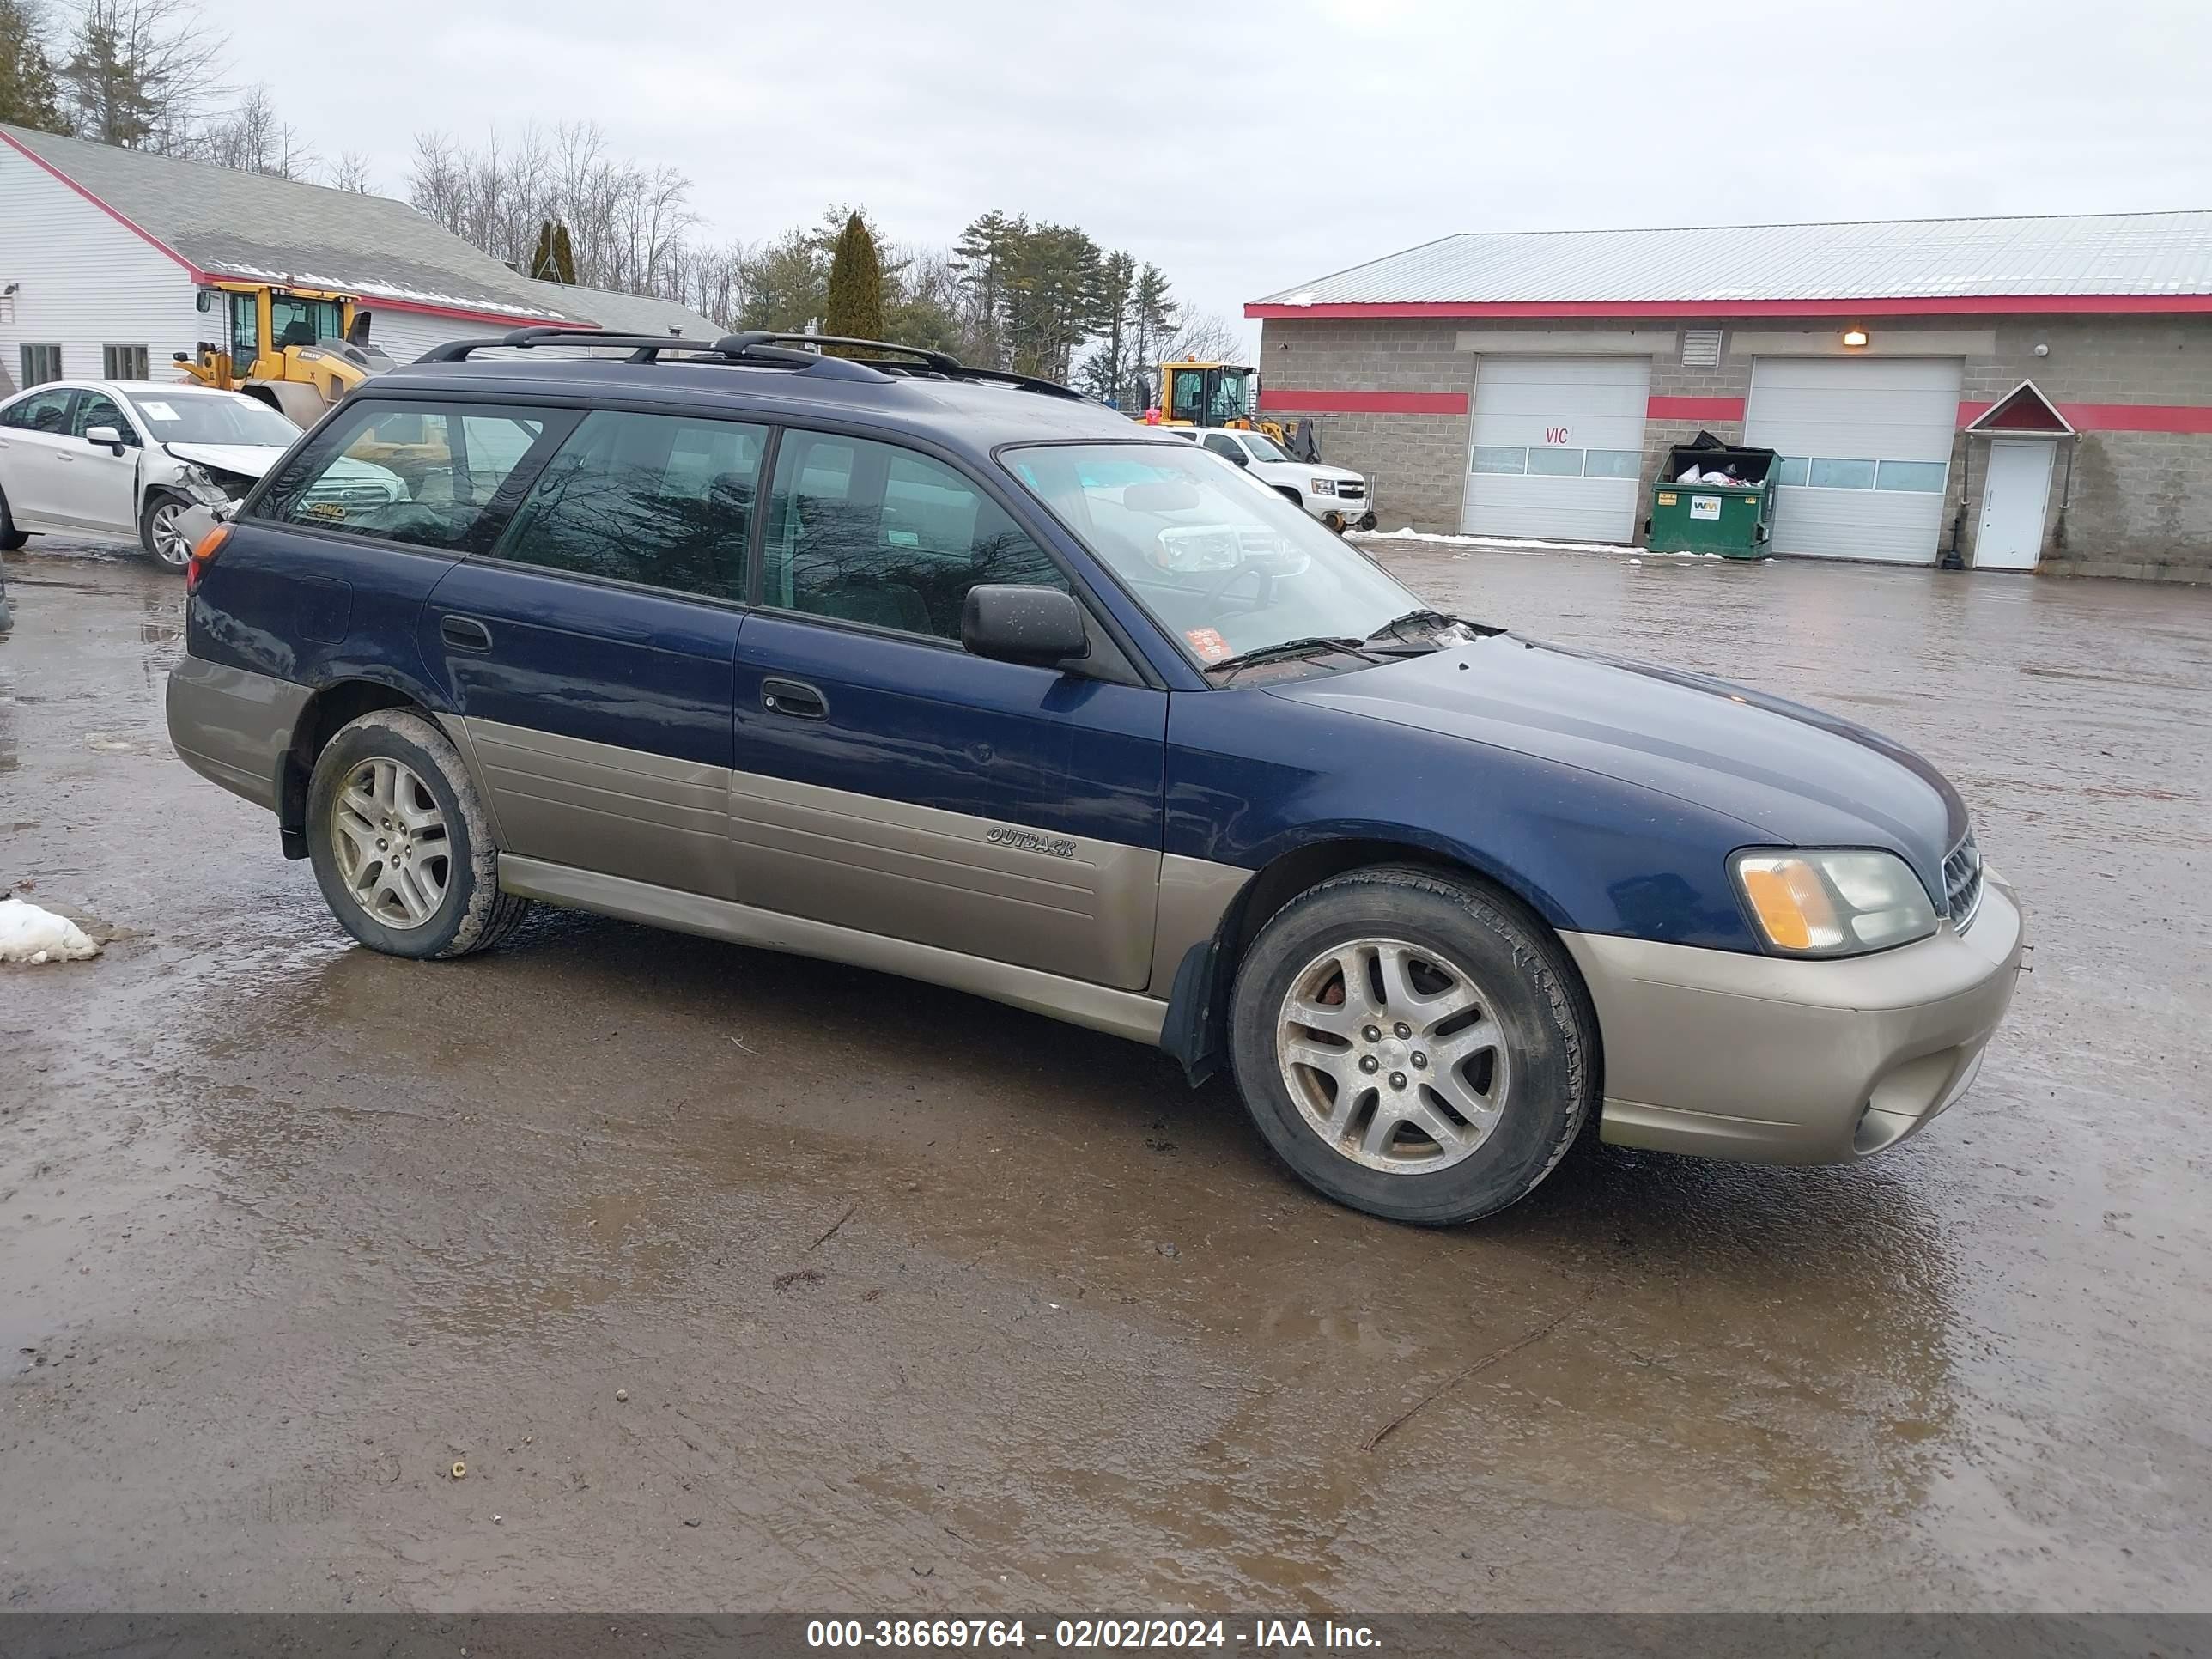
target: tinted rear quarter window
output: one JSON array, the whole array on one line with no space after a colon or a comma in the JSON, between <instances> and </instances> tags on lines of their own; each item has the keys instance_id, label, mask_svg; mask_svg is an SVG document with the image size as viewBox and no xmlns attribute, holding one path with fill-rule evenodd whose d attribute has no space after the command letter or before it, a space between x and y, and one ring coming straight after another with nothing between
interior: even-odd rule
<instances>
[{"instance_id":1,"label":"tinted rear quarter window","mask_svg":"<svg viewBox=\"0 0 2212 1659\"><path fill-rule=\"evenodd\" d=\"M257 506L255 517L457 551L482 548L505 511L505 488L520 469L538 464L574 423L574 416L564 411L472 405L441 405L371 400L355 405L295 458Z\"/></svg>"}]
</instances>

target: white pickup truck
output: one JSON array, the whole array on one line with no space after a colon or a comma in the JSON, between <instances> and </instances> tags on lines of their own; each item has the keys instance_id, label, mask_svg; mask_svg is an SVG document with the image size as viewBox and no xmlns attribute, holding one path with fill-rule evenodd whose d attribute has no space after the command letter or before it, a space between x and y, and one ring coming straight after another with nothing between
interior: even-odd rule
<instances>
[{"instance_id":1,"label":"white pickup truck","mask_svg":"<svg viewBox=\"0 0 2212 1659\"><path fill-rule=\"evenodd\" d=\"M1226 428L1172 428L1249 471L1255 478L1297 502L1334 530L1373 529L1377 523L1372 498L1364 476L1343 468L1296 460L1265 434L1256 431Z\"/></svg>"}]
</instances>

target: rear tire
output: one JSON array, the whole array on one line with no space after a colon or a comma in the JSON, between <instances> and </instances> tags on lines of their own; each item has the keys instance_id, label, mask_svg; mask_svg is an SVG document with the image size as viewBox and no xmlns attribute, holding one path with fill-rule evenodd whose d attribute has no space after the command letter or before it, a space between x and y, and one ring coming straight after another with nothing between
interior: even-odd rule
<instances>
[{"instance_id":1,"label":"rear tire","mask_svg":"<svg viewBox=\"0 0 2212 1659\"><path fill-rule=\"evenodd\" d=\"M336 919L360 942L386 954L421 959L459 957L494 946L512 932L529 909L529 901L501 893L497 880L497 851L475 788L457 751L431 720L413 710L384 709L366 714L340 729L317 757L307 794L306 834L317 881Z\"/></svg>"},{"instance_id":2,"label":"rear tire","mask_svg":"<svg viewBox=\"0 0 2212 1659\"><path fill-rule=\"evenodd\" d=\"M1262 927L1238 969L1231 1006L1231 1052L1243 1098L1262 1136L1302 1179L1335 1200L1385 1218L1435 1226L1467 1222L1505 1208L1533 1191L1571 1148L1595 1102L1595 1017L1570 960L1553 936L1516 903L1472 882L1418 868L1382 866L1326 880L1290 902Z\"/></svg>"},{"instance_id":3,"label":"rear tire","mask_svg":"<svg viewBox=\"0 0 2212 1659\"><path fill-rule=\"evenodd\" d=\"M142 547L155 562L164 568L181 573L189 562L192 550L176 522L190 504L183 497L163 491L150 492L142 510L139 527Z\"/></svg>"},{"instance_id":4,"label":"rear tire","mask_svg":"<svg viewBox=\"0 0 2212 1659\"><path fill-rule=\"evenodd\" d=\"M28 533L16 529L10 516L4 494L0 492L0 551L13 551L20 550L28 541Z\"/></svg>"}]
</instances>

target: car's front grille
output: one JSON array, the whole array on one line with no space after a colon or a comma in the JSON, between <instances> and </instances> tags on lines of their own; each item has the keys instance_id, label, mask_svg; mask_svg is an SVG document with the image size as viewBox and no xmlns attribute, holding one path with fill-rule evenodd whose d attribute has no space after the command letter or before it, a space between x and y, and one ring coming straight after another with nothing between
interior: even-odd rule
<instances>
[{"instance_id":1,"label":"car's front grille","mask_svg":"<svg viewBox=\"0 0 2212 1659\"><path fill-rule=\"evenodd\" d=\"M371 507L383 506L392 499L392 492L388 486L377 483L345 483L324 480L311 487L303 498L310 504L330 504L345 507Z\"/></svg>"},{"instance_id":2,"label":"car's front grille","mask_svg":"<svg viewBox=\"0 0 2212 1659\"><path fill-rule=\"evenodd\" d=\"M1984 882L1981 858L1971 828L1947 856L1942 868L1946 889L1947 912L1956 931L1963 933L1974 919L1983 896Z\"/></svg>"},{"instance_id":3,"label":"car's front grille","mask_svg":"<svg viewBox=\"0 0 2212 1659\"><path fill-rule=\"evenodd\" d=\"M1366 494L1364 481L1338 481L1335 495L1340 499L1363 499Z\"/></svg>"}]
</instances>

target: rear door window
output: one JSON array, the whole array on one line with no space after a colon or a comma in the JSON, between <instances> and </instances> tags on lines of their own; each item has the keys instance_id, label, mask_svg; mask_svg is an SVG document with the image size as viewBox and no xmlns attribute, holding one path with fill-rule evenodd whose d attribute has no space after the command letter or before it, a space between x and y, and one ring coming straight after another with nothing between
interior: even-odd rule
<instances>
[{"instance_id":1,"label":"rear door window","mask_svg":"<svg viewBox=\"0 0 2212 1659\"><path fill-rule=\"evenodd\" d=\"M763 602L771 606L957 641L967 592L978 584L1036 584L1068 590L1069 583L1048 556L999 505L963 475L936 459L896 446L793 428L782 434L764 546Z\"/></svg>"},{"instance_id":2,"label":"rear door window","mask_svg":"<svg viewBox=\"0 0 2212 1659\"><path fill-rule=\"evenodd\" d=\"M257 505L256 517L456 551L480 551L487 548L531 477L578 422L574 411L481 405L403 404L372 398L354 405L296 455Z\"/></svg>"},{"instance_id":3,"label":"rear door window","mask_svg":"<svg viewBox=\"0 0 2212 1659\"><path fill-rule=\"evenodd\" d=\"M64 435L70 402L76 394L71 388L57 388L19 399L0 413L0 423L14 428Z\"/></svg>"},{"instance_id":4,"label":"rear door window","mask_svg":"<svg viewBox=\"0 0 2212 1659\"><path fill-rule=\"evenodd\" d=\"M765 428L708 418L599 410L588 415L538 477L495 547L496 556L544 568L729 600L744 598L745 554L767 437Z\"/></svg>"}]
</instances>

